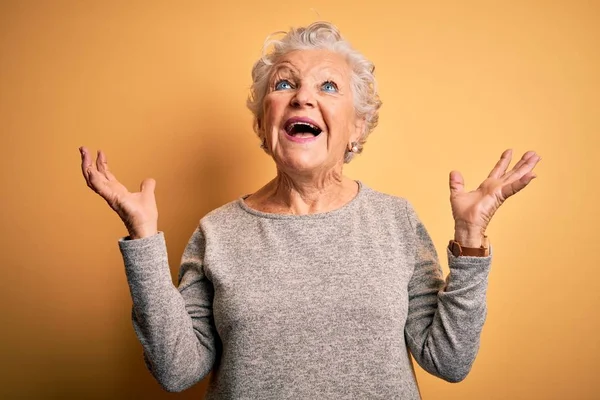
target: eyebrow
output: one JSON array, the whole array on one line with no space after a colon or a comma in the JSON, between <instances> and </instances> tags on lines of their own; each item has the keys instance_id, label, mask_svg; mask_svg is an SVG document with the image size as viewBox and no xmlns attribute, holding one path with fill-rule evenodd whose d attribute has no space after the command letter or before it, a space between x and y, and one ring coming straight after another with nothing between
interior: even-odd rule
<instances>
[{"instance_id":1,"label":"eyebrow","mask_svg":"<svg viewBox=\"0 0 600 400\"><path fill-rule=\"evenodd\" d=\"M271 79L277 74L283 71L285 71L290 72L293 77L295 78L299 76L298 71L290 62L286 61L283 62L275 66L273 70L271 75Z\"/></svg>"},{"instance_id":2,"label":"eyebrow","mask_svg":"<svg viewBox=\"0 0 600 400\"><path fill-rule=\"evenodd\" d=\"M269 80L272 80L275 75L282 72L289 72L293 78L297 79L301 76L298 72L297 68L295 68L293 64L287 61L283 61L275 66L271 73ZM328 68L326 67L323 72L327 75L331 76L331 78L335 81L342 79L341 74L339 70L335 68Z\"/></svg>"}]
</instances>

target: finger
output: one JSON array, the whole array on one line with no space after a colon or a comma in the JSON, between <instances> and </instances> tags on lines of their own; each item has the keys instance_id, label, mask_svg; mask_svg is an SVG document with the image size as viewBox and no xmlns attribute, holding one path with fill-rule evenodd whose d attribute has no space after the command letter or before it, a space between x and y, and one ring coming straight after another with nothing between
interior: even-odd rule
<instances>
[{"instance_id":1,"label":"finger","mask_svg":"<svg viewBox=\"0 0 600 400\"><path fill-rule=\"evenodd\" d=\"M98 162L94 163L91 155L88 149L83 146L80 150L82 157L82 171L84 176L86 180L87 186L102 196L104 196L102 192L104 188L107 181L106 177L98 172L97 168Z\"/></svg>"},{"instance_id":2,"label":"finger","mask_svg":"<svg viewBox=\"0 0 600 400\"><path fill-rule=\"evenodd\" d=\"M532 171L541 159L539 155L535 154L526 159L517 169L517 166L510 171L511 172L504 177L507 178L507 182L512 182L516 181L520 179L528 173Z\"/></svg>"},{"instance_id":3,"label":"finger","mask_svg":"<svg viewBox=\"0 0 600 400\"><path fill-rule=\"evenodd\" d=\"M108 181L116 181L114 174L110 171L105 153L99 149L98 153L97 166L98 171L104 175Z\"/></svg>"},{"instance_id":4,"label":"finger","mask_svg":"<svg viewBox=\"0 0 600 400\"><path fill-rule=\"evenodd\" d=\"M154 193L156 185L156 181L152 178L148 178L141 182L140 187L140 191L144 193Z\"/></svg>"},{"instance_id":5,"label":"finger","mask_svg":"<svg viewBox=\"0 0 600 400\"><path fill-rule=\"evenodd\" d=\"M457 194L464 192L464 180L460 172L456 171L451 171L449 177L449 185L451 194L451 198Z\"/></svg>"},{"instance_id":6,"label":"finger","mask_svg":"<svg viewBox=\"0 0 600 400\"><path fill-rule=\"evenodd\" d=\"M510 164L512 157L512 149L506 149L502 154L500 159L492 170L488 176L488 178L493 178L497 179L504 175L507 169Z\"/></svg>"},{"instance_id":7,"label":"finger","mask_svg":"<svg viewBox=\"0 0 600 400\"><path fill-rule=\"evenodd\" d=\"M94 167L92 158L87 148L83 146L79 148L81 156L81 165L82 173L87 183L90 188L91 177Z\"/></svg>"},{"instance_id":8,"label":"finger","mask_svg":"<svg viewBox=\"0 0 600 400\"><path fill-rule=\"evenodd\" d=\"M106 175L109 169L108 170L108 165L105 153L101 150L98 150L97 155L96 166L98 171L102 174Z\"/></svg>"},{"instance_id":9,"label":"finger","mask_svg":"<svg viewBox=\"0 0 600 400\"><path fill-rule=\"evenodd\" d=\"M529 151L525 153L524 153L520 160L516 163L510 171L505 174L505 178L510 176L515 172L532 157L536 155L536 151Z\"/></svg>"},{"instance_id":10,"label":"finger","mask_svg":"<svg viewBox=\"0 0 600 400\"><path fill-rule=\"evenodd\" d=\"M504 200L517 193L527 186L531 181L538 176L532 172L528 172L519 179L506 185L502 187L502 196Z\"/></svg>"}]
</instances>

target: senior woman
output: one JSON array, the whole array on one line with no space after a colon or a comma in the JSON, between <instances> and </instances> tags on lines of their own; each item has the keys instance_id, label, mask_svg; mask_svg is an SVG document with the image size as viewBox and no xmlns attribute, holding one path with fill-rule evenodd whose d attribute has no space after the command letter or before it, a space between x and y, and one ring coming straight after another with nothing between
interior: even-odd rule
<instances>
[{"instance_id":1,"label":"senior woman","mask_svg":"<svg viewBox=\"0 0 600 400\"><path fill-rule=\"evenodd\" d=\"M485 181L474 191L466 192L459 172L450 173L450 200L455 223L454 238L448 248L450 274L444 281L433 243L408 200L381 193L342 174L343 165L361 152L367 136L377 124L379 103L372 64L344 40L332 24L321 22L289 31L282 39L269 42L274 48L255 63L252 74L253 82L248 104L255 117L255 128L263 147L276 163L277 177L255 192L218 208L202 218L183 254L177 289L171 281L164 235L156 229L158 215L154 195L155 181L146 179L137 193L129 193L109 171L104 153L98 152L96 163L87 149L81 148L82 170L89 187L102 196L123 220L130 235L119 242L133 301L133 325L143 347L147 365L160 384L168 391L183 391L213 371L207 395L208 399L258 398L263 399L420 398L409 354L428 372L454 383L467 376L476 355L486 312L485 295L491 258L485 232L492 216L505 199L522 189L535 177L533 170L540 157L528 151L510 171L511 151L505 151Z\"/></svg>"}]
</instances>

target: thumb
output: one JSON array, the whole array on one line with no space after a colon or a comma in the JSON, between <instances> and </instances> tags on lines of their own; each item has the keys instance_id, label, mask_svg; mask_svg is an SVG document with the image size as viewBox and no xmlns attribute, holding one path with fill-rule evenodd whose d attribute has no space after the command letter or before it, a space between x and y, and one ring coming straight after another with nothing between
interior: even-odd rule
<instances>
[{"instance_id":1,"label":"thumb","mask_svg":"<svg viewBox=\"0 0 600 400\"><path fill-rule=\"evenodd\" d=\"M449 177L449 184L451 195L452 196L456 194L462 193L464 190L464 180L460 172L456 171L451 171Z\"/></svg>"},{"instance_id":2,"label":"thumb","mask_svg":"<svg viewBox=\"0 0 600 400\"><path fill-rule=\"evenodd\" d=\"M156 186L156 182L153 178L148 178L143 181L140 185L140 191L144 193L154 193L154 191Z\"/></svg>"}]
</instances>

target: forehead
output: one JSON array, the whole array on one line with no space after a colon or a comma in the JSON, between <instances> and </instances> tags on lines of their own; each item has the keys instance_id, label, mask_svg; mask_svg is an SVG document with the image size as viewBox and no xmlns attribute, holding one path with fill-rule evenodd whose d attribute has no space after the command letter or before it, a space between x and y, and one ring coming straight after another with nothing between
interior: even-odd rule
<instances>
[{"instance_id":1,"label":"forehead","mask_svg":"<svg viewBox=\"0 0 600 400\"><path fill-rule=\"evenodd\" d=\"M287 70L296 74L303 76L314 74L334 74L344 78L349 78L351 71L345 57L338 53L322 49L314 50L297 50L288 53L279 58L275 64L273 69L275 73Z\"/></svg>"}]
</instances>

